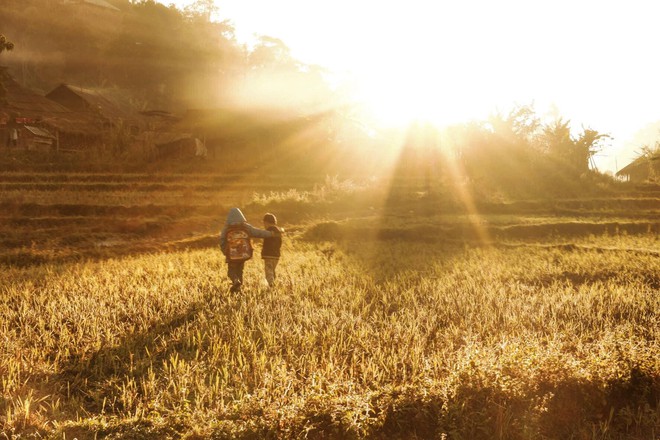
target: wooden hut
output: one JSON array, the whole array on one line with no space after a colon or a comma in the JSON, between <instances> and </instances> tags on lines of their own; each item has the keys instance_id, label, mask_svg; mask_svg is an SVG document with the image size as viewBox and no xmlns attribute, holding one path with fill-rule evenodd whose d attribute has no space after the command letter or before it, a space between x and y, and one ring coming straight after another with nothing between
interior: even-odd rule
<instances>
[{"instance_id":1,"label":"wooden hut","mask_svg":"<svg viewBox=\"0 0 660 440\"><path fill-rule=\"evenodd\" d=\"M616 176L623 180L637 183L641 183L660 180L660 151L658 151L649 155L644 155L639 157L629 164L624 167L616 173Z\"/></svg>"},{"instance_id":2,"label":"wooden hut","mask_svg":"<svg viewBox=\"0 0 660 440\"><path fill-rule=\"evenodd\" d=\"M56 140L56 136L51 133L46 129L29 125L24 125L21 131L21 142L27 150L34 151L51 151L57 148Z\"/></svg>"},{"instance_id":3,"label":"wooden hut","mask_svg":"<svg viewBox=\"0 0 660 440\"><path fill-rule=\"evenodd\" d=\"M83 113L73 111L45 97L22 86L10 76L5 68L0 68L0 78L6 91L4 101L0 103L0 139L5 140L0 145L24 148L35 147L35 139L39 138L38 147L42 147L47 137L36 135L31 131L24 128L27 126L42 129L55 139L54 148L74 149L82 149L94 144L101 142L101 126L97 120ZM14 132L17 136L16 140L12 139ZM44 148L32 148L40 151Z\"/></svg>"},{"instance_id":4,"label":"wooden hut","mask_svg":"<svg viewBox=\"0 0 660 440\"><path fill-rule=\"evenodd\" d=\"M72 111L82 113L100 120L106 130L126 128L133 134L139 133L145 124L145 120L130 103L130 100L121 91L108 89L91 89L65 84L61 84L46 95L46 97Z\"/></svg>"}]
</instances>

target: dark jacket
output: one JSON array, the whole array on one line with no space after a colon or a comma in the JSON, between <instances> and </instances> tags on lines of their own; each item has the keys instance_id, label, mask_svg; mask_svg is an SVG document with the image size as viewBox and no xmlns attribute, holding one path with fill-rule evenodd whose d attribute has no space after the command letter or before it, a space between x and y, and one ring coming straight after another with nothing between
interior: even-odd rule
<instances>
[{"instance_id":1,"label":"dark jacket","mask_svg":"<svg viewBox=\"0 0 660 440\"><path fill-rule=\"evenodd\" d=\"M280 258L280 250L282 242L281 233L282 231L276 226L271 226L266 229L274 234L271 238L264 238L262 250L261 255L263 259L272 258Z\"/></svg>"}]
</instances>

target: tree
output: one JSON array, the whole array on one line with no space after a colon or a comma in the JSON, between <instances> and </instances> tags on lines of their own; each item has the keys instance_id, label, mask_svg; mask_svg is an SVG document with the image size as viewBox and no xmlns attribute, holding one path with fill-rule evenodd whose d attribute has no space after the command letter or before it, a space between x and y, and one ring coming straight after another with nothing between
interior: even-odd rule
<instances>
[{"instance_id":1,"label":"tree","mask_svg":"<svg viewBox=\"0 0 660 440\"><path fill-rule=\"evenodd\" d=\"M193 3L185 7L184 11L187 16L191 18L200 18L206 22L211 22L212 15L218 12L219 8L215 4L213 0L195 0Z\"/></svg>"},{"instance_id":2,"label":"tree","mask_svg":"<svg viewBox=\"0 0 660 440\"><path fill-rule=\"evenodd\" d=\"M529 167L535 152L531 141L539 126L539 119L531 106L516 106L508 114L504 115L499 112L490 116L488 123L484 125L482 135L478 143L471 145L470 151L465 151L461 154L472 164L466 164L466 169L470 170L477 174L489 175L500 180L511 177Z\"/></svg>"},{"instance_id":3,"label":"tree","mask_svg":"<svg viewBox=\"0 0 660 440\"><path fill-rule=\"evenodd\" d=\"M273 70L278 69L295 67L295 61L291 55L289 47L281 40L277 38L266 36L260 36L257 43L252 51L249 55L249 63L252 69L268 69Z\"/></svg>"},{"instance_id":4,"label":"tree","mask_svg":"<svg viewBox=\"0 0 660 440\"><path fill-rule=\"evenodd\" d=\"M0 54L4 51L9 51L13 50L14 46L13 42L8 41L4 35L0 34ZM0 76L0 103L4 103L6 98L6 94L7 92L2 81L2 79Z\"/></svg>"},{"instance_id":5,"label":"tree","mask_svg":"<svg viewBox=\"0 0 660 440\"><path fill-rule=\"evenodd\" d=\"M648 176L647 180L650 182L657 182L660 178L659 172L660 168L660 142L656 142L654 147L647 145L643 146L641 150L639 158L643 161L648 165Z\"/></svg>"},{"instance_id":6,"label":"tree","mask_svg":"<svg viewBox=\"0 0 660 440\"><path fill-rule=\"evenodd\" d=\"M583 128L583 131L574 142L574 152L573 156L574 164L579 171L588 171L590 163L593 166L593 156L601 150L603 145L604 140L612 138L609 134L602 134L595 130L588 128Z\"/></svg>"},{"instance_id":7,"label":"tree","mask_svg":"<svg viewBox=\"0 0 660 440\"><path fill-rule=\"evenodd\" d=\"M8 41L4 35L0 34L0 53L1 53L6 50L9 51L13 50L14 46L14 44L10 41Z\"/></svg>"},{"instance_id":8,"label":"tree","mask_svg":"<svg viewBox=\"0 0 660 440\"><path fill-rule=\"evenodd\" d=\"M544 152L557 162L562 163L569 167L574 171L581 173L588 171L594 155L602 149L602 145L605 139L611 139L611 135L599 133L598 131L588 128L583 128L583 132L576 137L571 136L570 121L564 121L560 118L551 124L544 126L539 137L539 141Z\"/></svg>"},{"instance_id":9,"label":"tree","mask_svg":"<svg viewBox=\"0 0 660 440\"><path fill-rule=\"evenodd\" d=\"M571 138L570 125L570 120L564 121L561 117L553 122L543 127L538 139L543 152L555 158L566 157L564 156L573 149L573 139Z\"/></svg>"},{"instance_id":10,"label":"tree","mask_svg":"<svg viewBox=\"0 0 660 440\"><path fill-rule=\"evenodd\" d=\"M524 105L520 106L516 106L505 116L498 112L490 116L489 122L493 132L506 139L522 142L526 142L530 140L531 136L536 132L540 124L539 119L531 105Z\"/></svg>"}]
</instances>

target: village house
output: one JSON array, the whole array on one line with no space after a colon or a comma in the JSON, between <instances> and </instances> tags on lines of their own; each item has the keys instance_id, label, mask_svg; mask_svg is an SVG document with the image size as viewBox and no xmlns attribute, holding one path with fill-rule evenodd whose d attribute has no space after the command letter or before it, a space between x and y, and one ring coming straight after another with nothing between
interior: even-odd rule
<instances>
[{"instance_id":1,"label":"village house","mask_svg":"<svg viewBox=\"0 0 660 440\"><path fill-rule=\"evenodd\" d=\"M86 88L65 84L61 84L46 95L46 97L72 111L86 114L101 121L105 130L120 129L127 129L134 135L139 133L145 125L145 121L131 104L129 99L119 91L107 89L103 90Z\"/></svg>"},{"instance_id":2,"label":"village house","mask_svg":"<svg viewBox=\"0 0 660 440\"><path fill-rule=\"evenodd\" d=\"M6 91L3 102L0 102L0 137L3 141L0 146L21 148L35 150L53 149L57 150L74 149L79 150L100 142L101 128L98 122L84 114L72 111L57 103L22 86L9 75L5 68L0 68L0 78Z\"/></svg>"},{"instance_id":3,"label":"village house","mask_svg":"<svg viewBox=\"0 0 660 440\"><path fill-rule=\"evenodd\" d=\"M22 131L21 140L26 149L30 151L51 151L56 148L56 137L46 129L29 125L24 125Z\"/></svg>"},{"instance_id":4,"label":"village house","mask_svg":"<svg viewBox=\"0 0 660 440\"><path fill-rule=\"evenodd\" d=\"M636 183L653 182L660 181L660 151L657 151L649 155L644 155L639 157L616 173L617 177L623 180Z\"/></svg>"},{"instance_id":5,"label":"village house","mask_svg":"<svg viewBox=\"0 0 660 440\"><path fill-rule=\"evenodd\" d=\"M204 142L189 132L181 129L177 124L182 118L164 110L150 110L139 112L145 119L145 130L135 137L133 146L134 150L140 152L144 157L157 158L182 158L194 156L199 157L206 157L206 146Z\"/></svg>"},{"instance_id":6,"label":"village house","mask_svg":"<svg viewBox=\"0 0 660 440\"><path fill-rule=\"evenodd\" d=\"M262 154L266 146L288 136L294 131L268 112L261 113L257 110L245 110L241 111L227 108L212 108L208 109L188 109L174 127L175 131L192 133L193 137L201 140L204 146L204 151L210 158L244 156L244 151L253 156ZM188 144L193 150L194 144ZM194 151L198 151L195 146Z\"/></svg>"}]
</instances>

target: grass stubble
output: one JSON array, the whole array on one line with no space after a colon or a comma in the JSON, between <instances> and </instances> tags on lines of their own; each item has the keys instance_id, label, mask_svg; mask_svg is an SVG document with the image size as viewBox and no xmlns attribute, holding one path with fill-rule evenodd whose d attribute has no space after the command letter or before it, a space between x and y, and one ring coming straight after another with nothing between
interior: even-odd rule
<instances>
[{"instance_id":1,"label":"grass stubble","mask_svg":"<svg viewBox=\"0 0 660 440\"><path fill-rule=\"evenodd\" d=\"M261 283L261 262L248 262L245 289L240 295L228 294L223 261L215 248L78 263L5 269L0 294L1 382L0 418L5 434L59 438L126 438L303 438L653 438L658 435L660 274L656 254L628 256L623 236L619 251L583 248L458 246L391 241L366 243L286 241L278 288L269 291Z\"/></svg>"},{"instance_id":2,"label":"grass stubble","mask_svg":"<svg viewBox=\"0 0 660 440\"><path fill-rule=\"evenodd\" d=\"M476 218L429 209L429 197L374 210L374 200L384 199L376 183L361 186L328 177L322 185L259 195L246 183L224 187L225 177L28 174L4 174L1 181L24 188L2 192L0 307L0 438L119 438L390 438L489 439L655 439L660 435L660 264L656 197L631 200L550 202L542 201L494 205ZM269 291L263 284L259 258L246 264L246 286L240 295L229 294L223 259L215 245L221 221L209 219L231 204L247 205L249 218L268 209L295 223L286 238L277 287ZM466 237L474 223L489 226L492 240L487 246ZM192 182L204 191L181 190ZM30 186L31 182L53 183L55 187ZM180 244L163 249L164 239ZM289 180L271 180L286 187Z\"/></svg>"}]
</instances>

